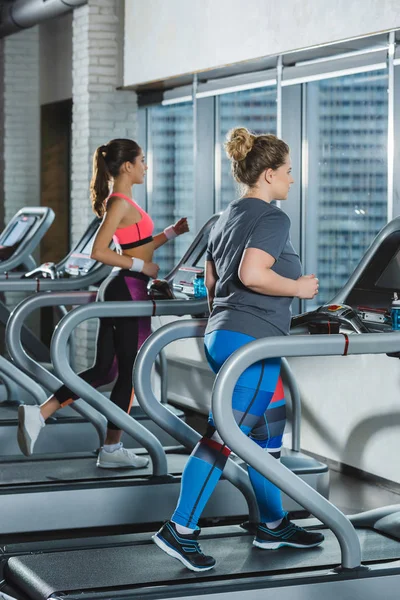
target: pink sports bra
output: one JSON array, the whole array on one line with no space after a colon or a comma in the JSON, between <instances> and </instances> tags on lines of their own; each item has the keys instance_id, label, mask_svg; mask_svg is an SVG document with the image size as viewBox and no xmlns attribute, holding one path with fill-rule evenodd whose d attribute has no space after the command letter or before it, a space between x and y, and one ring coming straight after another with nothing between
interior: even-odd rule
<instances>
[{"instance_id":1,"label":"pink sports bra","mask_svg":"<svg viewBox=\"0 0 400 600\"><path fill-rule=\"evenodd\" d=\"M141 217L140 221L136 223L123 228L116 229L113 238L114 242L123 249L129 249L140 246L152 241L153 239L152 235L154 230L154 224L151 218L139 205L126 195L119 193L112 193L106 200L114 196L123 198L133 205L140 213Z\"/></svg>"}]
</instances>

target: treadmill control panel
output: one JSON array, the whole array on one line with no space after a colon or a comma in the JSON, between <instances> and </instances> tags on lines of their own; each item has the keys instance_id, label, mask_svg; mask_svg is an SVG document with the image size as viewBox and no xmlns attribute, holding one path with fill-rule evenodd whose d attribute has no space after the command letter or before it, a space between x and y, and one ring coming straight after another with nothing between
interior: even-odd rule
<instances>
[{"instance_id":1,"label":"treadmill control panel","mask_svg":"<svg viewBox=\"0 0 400 600\"><path fill-rule=\"evenodd\" d=\"M37 221L37 217L33 216L23 215L18 218L11 228L7 229L1 237L0 235L0 248L15 246L27 235L29 231Z\"/></svg>"},{"instance_id":2,"label":"treadmill control panel","mask_svg":"<svg viewBox=\"0 0 400 600\"><path fill-rule=\"evenodd\" d=\"M98 228L98 223L97 225L91 226L81 244L74 248L74 249L67 257L60 275L62 277L64 273L72 277L83 275L85 275L97 264L95 260L90 257L96 233Z\"/></svg>"},{"instance_id":3,"label":"treadmill control panel","mask_svg":"<svg viewBox=\"0 0 400 600\"><path fill-rule=\"evenodd\" d=\"M200 267L182 265L176 274L173 283L173 289L183 293L191 297L194 297L194 281L197 275L203 276L204 272L204 269Z\"/></svg>"},{"instance_id":4,"label":"treadmill control panel","mask_svg":"<svg viewBox=\"0 0 400 600\"><path fill-rule=\"evenodd\" d=\"M94 265L97 262L89 257L91 253L94 240L94 234L87 242L79 253L79 251L72 252L68 258L67 262L65 266L65 272L72 276L75 276L88 273Z\"/></svg>"}]
</instances>

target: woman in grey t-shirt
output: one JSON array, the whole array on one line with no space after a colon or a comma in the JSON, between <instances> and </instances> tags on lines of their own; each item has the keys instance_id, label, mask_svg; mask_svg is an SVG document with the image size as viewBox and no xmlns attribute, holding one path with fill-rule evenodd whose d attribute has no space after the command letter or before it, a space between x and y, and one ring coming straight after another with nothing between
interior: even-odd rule
<instances>
[{"instance_id":1,"label":"woman in grey t-shirt","mask_svg":"<svg viewBox=\"0 0 400 600\"><path fill-rule=\"evenodd\" d=\"M284 212L272 204L271 200L286 200L293 180L288 145L273 135L253 135L245 128L236 128L227 135L226 150L231 160L233 177L245 187L243 196L229 205L211 231L207 251L205 279L211 313L205 334L205 349L209 364L216 373L231 354L240 347L260 337L289 335L292 298L313 298L318 292L318 281L314 275L302 276L300 260L290 241L290 220ZM197 540L200 531L197 524L204 507L221 476L230 452L216 430L210 413L207 432L193 451L183 472L181 492L177 507L172 517L153 538L158 546L193 571L209 570L216 564L213 558L202 553ZM234 391L232 402L235 417L241 429L258 445L279 459L285 420L285 403L282 392L274 394L279 378L280 358L264 360L251 366L240 376ZM324 538L320 532L310 532L291 523L283 509L280 490L249 465L248 470L258 503L261 519L253 544L261 549L274 549L284 546L307 548L321 544Z\"/></svg>"}]
</instances>

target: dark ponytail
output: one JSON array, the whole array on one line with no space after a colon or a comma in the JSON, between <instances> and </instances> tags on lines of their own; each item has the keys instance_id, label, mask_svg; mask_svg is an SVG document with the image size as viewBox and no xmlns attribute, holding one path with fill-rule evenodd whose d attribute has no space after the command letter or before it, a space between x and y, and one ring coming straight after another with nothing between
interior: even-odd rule
<instances>
[{"instance_id":1,"label":"dark ponytail","mask_svg":"<svg viewBox=\"0 0 400 600\"><path fill-rule=\"evenodd\" d=\"M110 176L103 153L107 150L105 146L101 146L95 151L93 159L93 172L90 187L92 207L94 213L99 217L103 217L105 210L104 202L109 194L109 190Z\"/></svg>"},{"instance_id":2,"label":"dark ponytail","mask_svg":"<svg viewBox=\"0 0 400 600\"><path fill-rule=\"evenodd\" d=\"M121 166L126 162L134 163L136 159L140 154L141 150L140 146L134 141L129 139L116 139L111 141L107 144L98 148L95 152L93 159L93 173L90 185L92 207L95 214L102 218L106 210L104 203L110 192L109 188L111 180L116 178L120 173Z\"/></svg>"}]
</instances>

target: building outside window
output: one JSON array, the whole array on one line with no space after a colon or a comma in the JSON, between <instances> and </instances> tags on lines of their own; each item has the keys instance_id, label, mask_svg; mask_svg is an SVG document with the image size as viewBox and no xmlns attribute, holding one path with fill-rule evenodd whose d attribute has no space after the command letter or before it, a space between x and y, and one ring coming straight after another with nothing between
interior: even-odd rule
<instances>
[{"instance_id":1,"label":"building outside window","mask_svg":"<svg viewBox=\"0 0 400 600\"><path fill-rule=\"evenodd\" d=\"M387 221L387 134L388 104L387 95L388 79L386 70L327 79L307 84L306 96L307 100L308 179L305 212L305 272L317 274L320 282L320 291L316 300L307 302L307 309L329 301L345 283L354 270L375 236Z\"/></svg>"},{"instance_id":2,"label":"building outside window","mask_svg":"<svg viewBox=\"0 0 400 600\"><path fill-rule=\"evenodd\" d=\"M155 231L160 232L166 227L174 223L181 217L188 217L189 225L193 223L194 209L193 205L194 187L193 142L193 106L191 102L167 106L157 106L149 109L149 126L151 134L151 141L148 153L150 157L149 164L150 169L148 186L149 212L155 224ZM156 252L154 259L160 267L159 277L163 277L173 268L188 247L195 234L193 230L189 233L185 234L167 243Z\"/></svg>"},{"instance_id":3,"label":"building outside window","mask_svg":"<svg viewBox=\"0 0 400 600\"><path fill-rule=\"evenodd\" d=\"M217 191L220 195L220 210L224 209L234 199L240 196L240 186L234 182L230 169L230 162L226 155L223 144L230 129L242 126L257 134L266 133L276 134L276 86L235 92L217 96L218 108L217 114L219 115L217 137L220 142L217 159L217 171L220 171L220 182L217 181Z\"/></svg>"}]
</instances>

